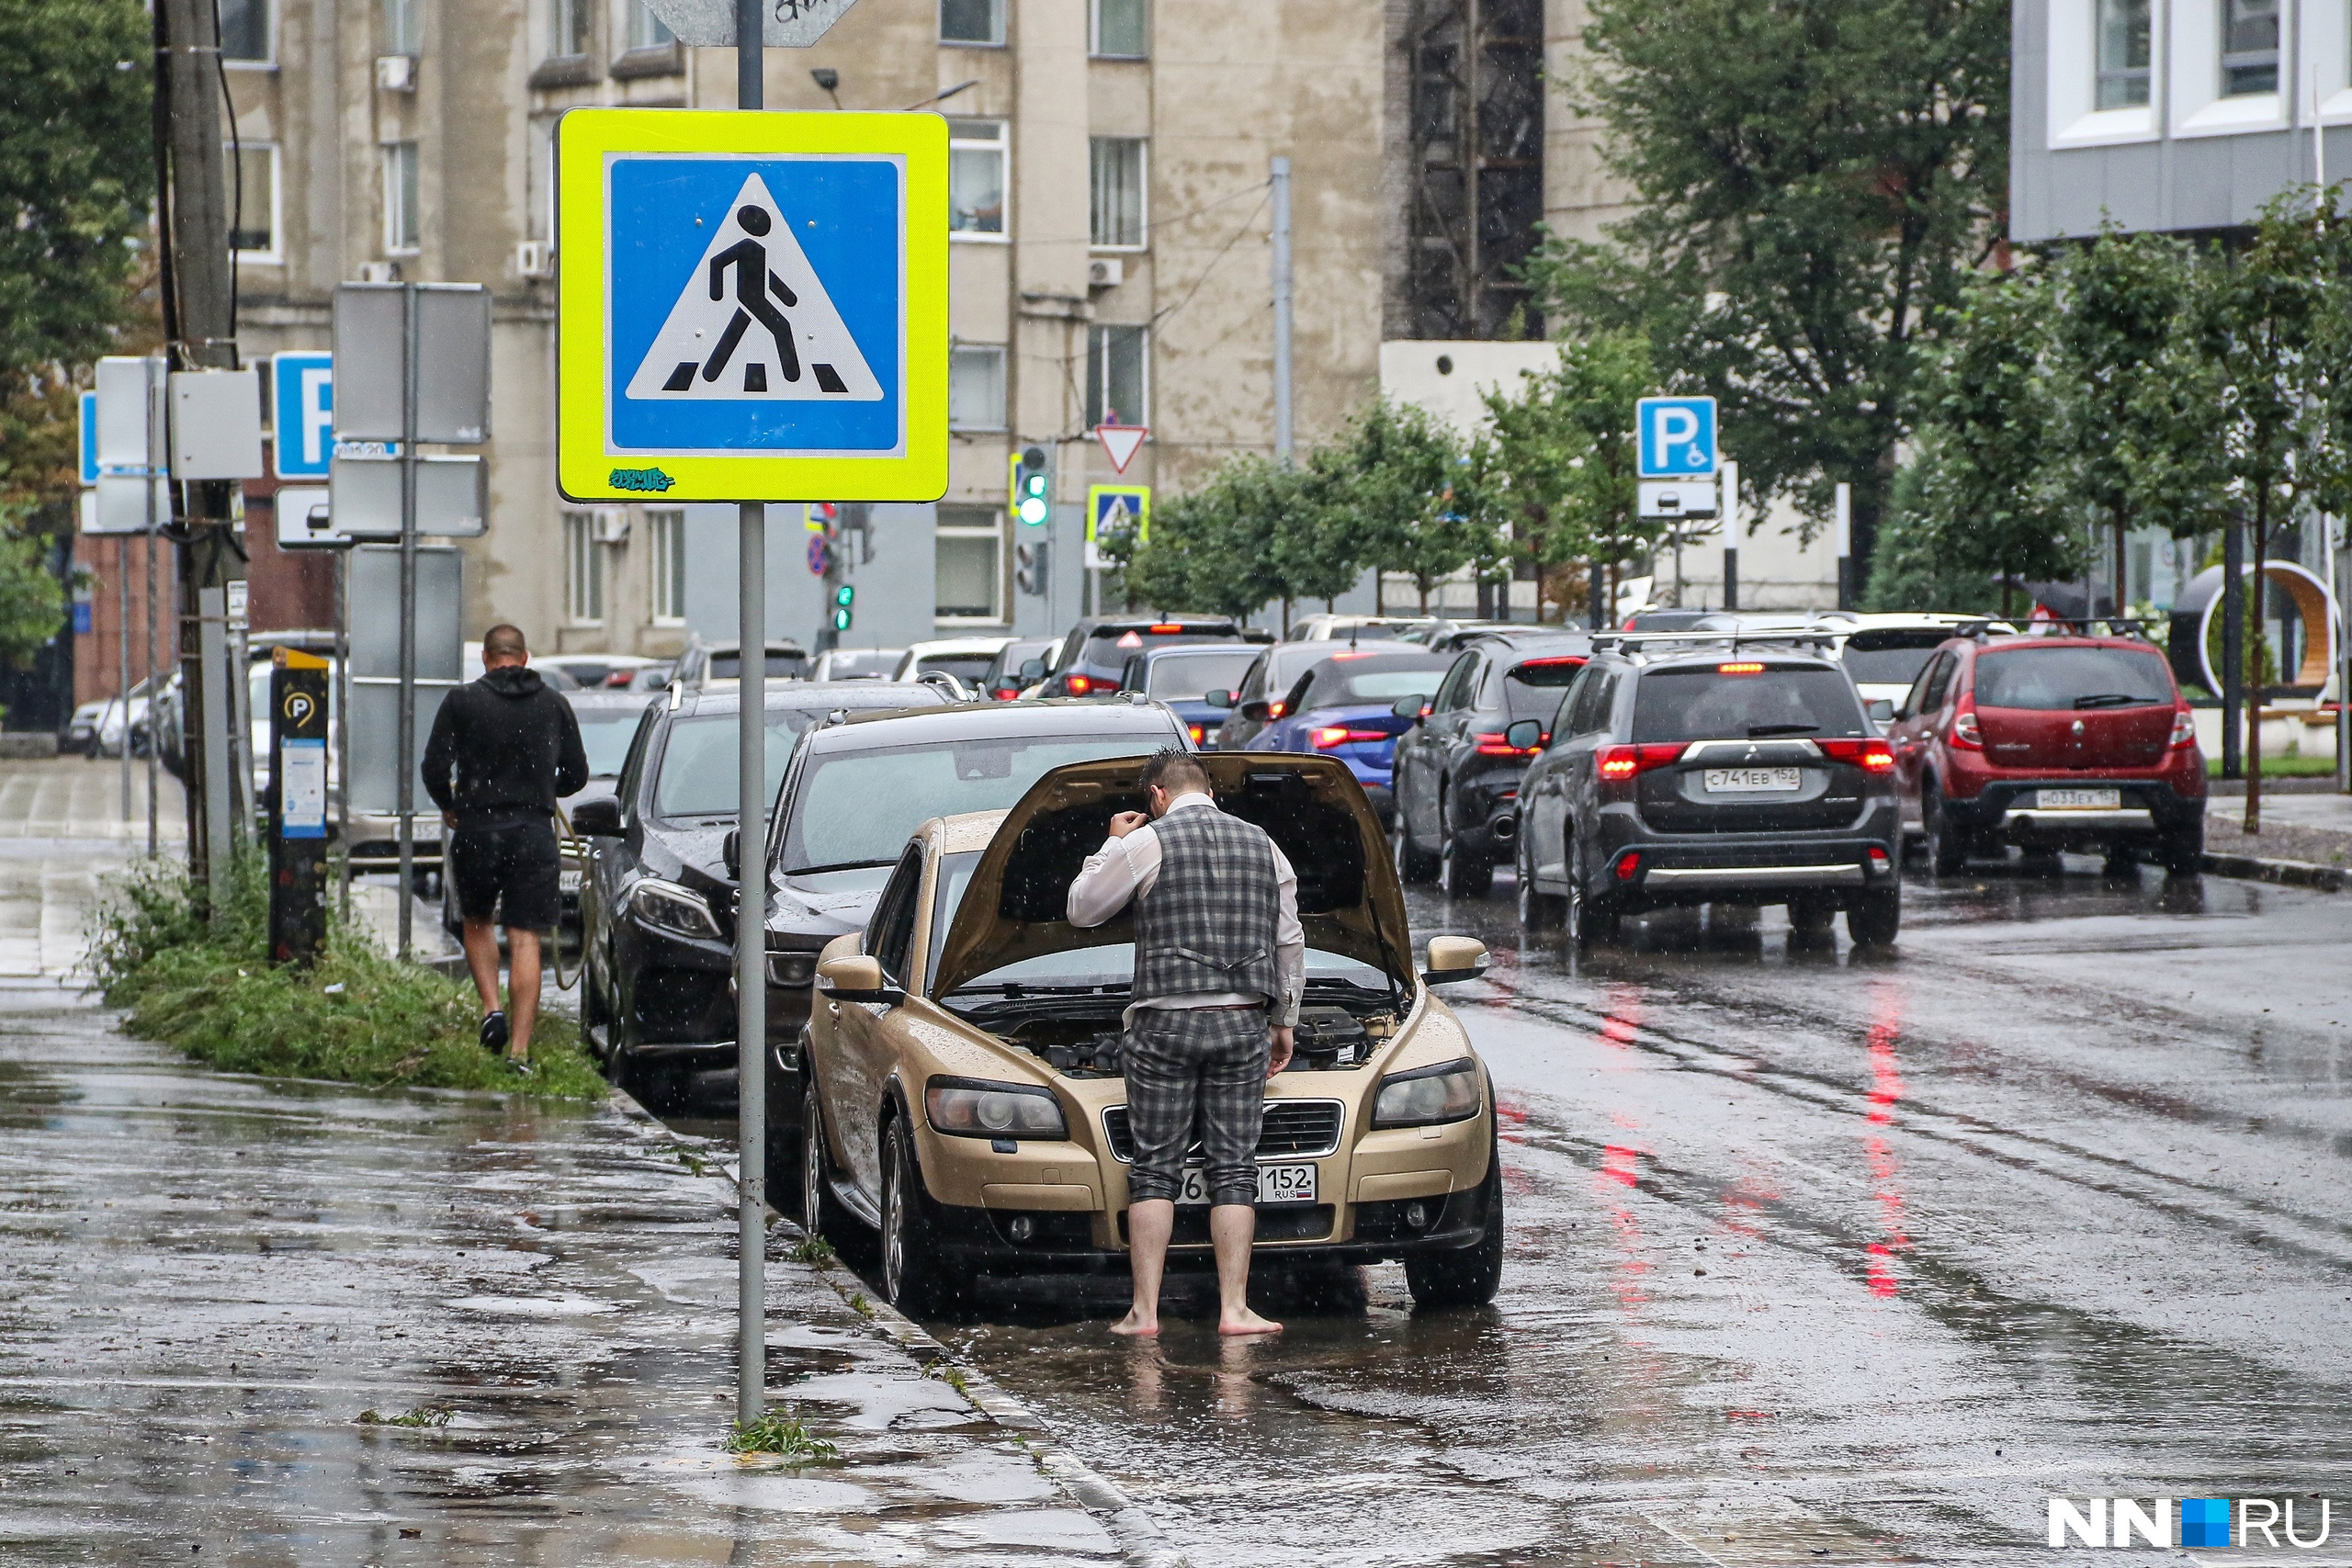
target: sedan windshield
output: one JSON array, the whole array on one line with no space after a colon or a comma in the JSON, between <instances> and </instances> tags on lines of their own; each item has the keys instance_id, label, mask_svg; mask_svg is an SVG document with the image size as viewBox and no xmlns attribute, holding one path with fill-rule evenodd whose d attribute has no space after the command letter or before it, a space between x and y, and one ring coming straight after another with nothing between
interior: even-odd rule
<instances>
[{"instance_id":1,"label":"sedan windshield","mask_svg":"<svg viewBox=\"0 0 2352 1568\"><path fill-rule=\"evenodd\" d=\"M1238 689L1258 656L1257 649L1245 647L1229 651L1222 649L1162 657L1150 661L1144 692L1148 697L1169 702L1198 702L1210 691Z\"/></svg>"},{"instance_id":2,"label":"sedan windshield","mask_svg":"<svg viewBox=\"0 0 2352 1568\"><path fill-rule=\"evenodd\" d=\"M1434 694L1454 659L1450 655L1430 655L1404 658L1383 657L1357 661L1341 653L1315 670L1295 711L1360 705L1390 704L1406 695L1429 696Z\"/></svg>"},{"instance_id":3,"label":"sedan windshield","mask_svg":"<svg viewBox=\"0 0 2352 1568\"><path fill-rule=\"evenodd\" d=\"M782 864L788 874L897 861L914 829L932 818L1012 807L1038 778L1056 767L1108 757L1143 756L1179 740L1170 732L975 739L868 750L838 750L808 760L785 833Z\"/></svg>"},{"instance_id":4,"label":"sedan windshield","mask_svg":"<svg viewBox=\"0 0 2352 1568\"><path fill-rule=\"evenodd\" d=\"M903 656L901 650L874 649L852 651L836 650L831 654L828 668L828 678L834 680L865 679L868 678L886 679L891 675Z\"/></svg>"},{"instance_id":5,"label":"sedan windshield","mask_svg":"<svg viewBox=\"0 0 2352 1568\"><path fill-rule=\"evenodd\" d=\"M1752 666L1654 671L1642 676L1637 691L1631 739L1638 743L1732 739L1860 737L1871 733L1850 680L1839 670L1805 666L1759 669Z\"/></svg>"},{"instance_id":6,"label":"sedan windshield","mask_svg":"<svg viewBox=\"0 0 2352 1568\"><path fill-rule=\"evenodd\" d=\"M2044 649L2017 648L1981 654L1974 670L1975 702L1981 706L2040 710L2073 710L2111 706L2172 705L2175 700L2167 671L2160 655L2126 649L2063 646Z\"/></svg>"}]
</instances>

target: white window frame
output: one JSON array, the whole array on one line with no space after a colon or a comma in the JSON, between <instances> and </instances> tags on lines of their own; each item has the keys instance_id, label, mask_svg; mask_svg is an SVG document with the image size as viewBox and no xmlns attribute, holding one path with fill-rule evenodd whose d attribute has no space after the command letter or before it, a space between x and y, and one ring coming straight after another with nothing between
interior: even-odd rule
<instances>
[{"instance_id":1,"label":"white window frame","mask_svg":"<svg viewBox=\"0 0 2352 1568\"><path fill-rule=\"evenodd\" d=\"M277 65L276 28L279 17L277 0L255 0L263 6L265 14L264 37L264 53L257 57L232 57L223 52L220 58L224 66L232 70L239 69L274 71Z\"/></svg>"},{"instance_id":2,"label":"white window frame","mask_svg":"<svg viewBox=\"0 0 2352 1568\"><path fill-rule=\"evenodd\" d=\"M415 255L420 253L422 238L422 174L420 144L414 141L381 143L380 171L383 186L383 234L386 254L395 256ZM403 161L412 165L410 172L413 176L415 212L408 215L414 219L414 237L403 242L398 220L408 209L395 164Z\"/></svg>"},{"instance_id":3,"label":"white window frame","mask_svg":"<svg viewBox=\"0 0 2352 1568\"><path fill-rule=\"evenodd\" d=\"M594 49L594 8L590 0L543 0L542 21L547 29L542 39L541 61L578 59L593 55ZM580 48L553 48L560 41L574 41L563 36L571 31L562 26L567 17L575 20L582 36L576 40Z\"/></svg>"},{"instance_id":4,"label":"white window frame","mask_svg":"<svg viewBox=\"0 0 2352 1568\"><path fill-rule=\"evenodd\" d=\"M1104 0L1089 0L1089 52L1091 58L1121 61L1149 59L1150 9L1151 0L1139 0L1145 6L1145 21L1146 45L1143 52L1133 54L1107 54L1102 48L1101 13Z\"/></svg>"},{"instance_id":5,"label":"white window frame","mask_svg":"<svg viewBox=\"0 0 2352 1568\"><path fill-rule=\"evenodd\" d=\"M1000 228L996 232L949 229L949 239L956 243L1008 243L1012 231L1011 130L1009 119L980 116L950 118L950 176L952 208L953 165L955 153L959 151L994 152L1001 162L1001 192L1003 209ZM982 122L997 125L999 133L993 141L955 135L954 129L957 124Z\"/></svg>"},{"instance_id":6,"label":"white window frame","mask_svg":"<svg viewBox=\"0 0 2352 1568\"><path fill-rule=\"evenodd\" d=\"M939 0L933 21L938 41L941 47L1003 49L1007 44L1009 0L989 0L991 9L995 37L989 39L950 39L944 32L944 0Z\"/></svg>"},{"instance_id":7,"label":"white window frame","mask_svg":"<svg viewBox=\"0 0 2352 1568\"><path fill-rule=\"evenodd\" d=\"M567 510L561 513L563 539L564 624L574 627L600 626L605 624L605 565L602 544L595 537L595 518L593 512Z\"/></svg>"},{"instance_id":8,"label":"white window frame","mask_svg":"<svg viewBox=\"0 0 2352 1568\"><path fill-rule=\"evenodd\" d=\"M1149 138L1140 136L1090 137L1090 249L1099 252L1136 253L1147 250L1150 229L1148 200L1150 164ZM1136 155L1136 236L1133 241L1109 241L1095 237L1094 231L1101 197L1094 179L1100 169L1098 148L1112 143L1133 145Z\"/></svg>"},{"instance_id":9,"label":"white window frame","mask_svg":"<svg viewBox=\"0 0 2352 1568\"><path fill-rule=\"evenodd\" d=\"M939 520L934 526L934 550L938 537L986 538L993 542L995 567L989 577L993 613L980 616L939 615L935 591L933 606L934 625L944 626L1001 626L1008 624L1007 607L1006 566L1009 551L1004 509L943 503L937 510ZM991 520L984 525L944 521L951 512L958 514L986 512Z\"/></svg>"},{"instance_id":10,"label":"white window frame","mask_svg":"<svg viewBox=\"0 0 2352 1568\"><path fill-rule=\"evenodd\" d=\"M2170 0L2167 45L2176 67L2164 74L2171 135L2180 139L2276 131L2289 127L2289 89L2301 80L2301 61L2294 27L2282 20L2280 45L2279 91L2227 97L2222 96L2221 37L2222 0Z\"/></svg>"},{"instance_id":11,"label":"white window frame","mask_svg":"<svg viewBox=\"0 0 2352 1568\"><path fill-rule=\"evenodd\" d=\"M2352 123L2352 5L2341 0L2327 5L2307 0L2299 9L2298 51L2308 69L2295 79L2297 118L2311 108L2310 99L2315 85L2318 118L2323 124Z\"/></svg>"},{"instance_id":12,"label":"white window frame","mask_svg":"<svg viewBox=\"0 0 2352 1568\"><path fill-rule=\"evenodd\" d=\"M1149 425L1152 397L1152 332L1148 323L1095 321L1089 324L1086 352L1089 363L1083 367L1080 390L1090 405L1084 411L1091 429L1098 412L1092 408L1089 391L1095 371L1093 361L1098 350L1102 355L1102 383L1106 398L1109 391L1108 355L1111 331L1125 329L1141 333L1141 409L1119 412L1125 425Z\"/></svg>"},{"instance_id":13,"label":"white window frame","mask_svg":"<svg viewBox=\"0 0 2352 1568\"><path fill-rule=\"evenodd\" d=\"M266 152L269 176L269 247L264 250L236 249L233 254L237 262L265 265L282 265L285 258L282 224L283 208L283 171L282 148L277 143L241 142L235 151L244 153ZM233 183L226 194L234 204L242 205L252 194L245 191L241 198Z\"/></svg>"},{"instance_id":14,"label":"white window frame","mask_svg":"<svg viewBox=\"0 0 2352 1568\"><path fill-rule=\"evenodd\" d=\"M2097 44L2098 0L2049 0L2048 17L2046 96L2048 147L2054 150L2151 141L2158 136L2157 107L2166 88L2166 0L2151 0L2150 105L2106 110L2097 108Z\"/></svg>"},{"instance_id":15,"label":"white window frame","mask_svg":"<svg viewBox=\"0 0 2352 1568\"><path fill-rule=\"evenodd\" d=\"M1002 344L975 344L957 341L951 343L950 389L951 392L949 426L952 430L1001 432L1008 427L1007 346ZM953 404L954 363L957 355L994 359L997 400L996 416L992 421L981 423L957 417Z\"/></svg>"},{"instance_id":16,"label":"white window frame","mask_svg":"<svg viewBox=\"0 0 2352 1568\"><path fill-rule=\"evenodd\" d=\"M650 624L658 627L677 627L685 625L684 598L684 511L674 508L658 508L644 512L649 587L648 608ZM673 601L668 591L674 585L676 592Z\"/></svg>"}]
</instances>

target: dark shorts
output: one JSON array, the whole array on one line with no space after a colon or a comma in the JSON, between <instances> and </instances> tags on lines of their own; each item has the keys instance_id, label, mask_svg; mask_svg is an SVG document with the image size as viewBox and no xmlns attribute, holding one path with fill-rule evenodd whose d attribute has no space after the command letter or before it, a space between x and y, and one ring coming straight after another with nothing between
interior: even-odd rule
<instances>
[{"instance_id":1,"label":"dark shorts","mask_svg":"<svg viewBox=\"0 0 2352 1568\"><path fill-rule=\"evenodd\" d=\"M1258 1193L1256 1154L1261 1125L1272 1042L1263 1008L1236 1010L1137 1010L1121 1049L1135 1157L1129 1175L1130 1202L1178 1197L1188 1156L1197 1148L1212 1205L1255 1204Z\"/></svg>"},{"instance_id":2,"label":"dark shorts","mask_svg":"<svg viewBox=\"0 0 2352 1568\"><path fill-rule=\"evenodd\" d=\"M460 915L467 919L496 919L505 928L546 931L557 927L560 914L560 863L553 824L537 821L487 827L463 826L453 831L448 872Z\"/></svg>"}]
</instances>

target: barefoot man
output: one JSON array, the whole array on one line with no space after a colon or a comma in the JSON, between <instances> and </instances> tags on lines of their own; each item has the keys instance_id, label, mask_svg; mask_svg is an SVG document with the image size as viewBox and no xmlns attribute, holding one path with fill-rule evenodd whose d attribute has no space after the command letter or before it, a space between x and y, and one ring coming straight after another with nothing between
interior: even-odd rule
<instances>
[{"instance_id":1,"label":"barefoot man","mask_svg":"<svg viewBox=\"0 0 2352 1568\"><path fill-rule=\"evenodd\" d=\"M1263 830L1217 809L1205 773L1193 754L1171 747L1148 760L1141 777L1150 812L1115 815L1103 847L1088 860L1068 892L1068 916L1077 927L1100 927L1133 902L1136 935L1132 998L1122 1051L1135 1155L1128 1177L1133 1308L1113 1331L1139 1337L1158 1334L1159 1290L1189 1145L1201 1145L1220 1294L1220 1334L1268 1334L1281 1327L1250 1310L1247 1291L1258 1190L1256 1158L1267 1080L1289 1064L1303 984L1304 945L1294 868Z\"/></svg>"}]
</instances>

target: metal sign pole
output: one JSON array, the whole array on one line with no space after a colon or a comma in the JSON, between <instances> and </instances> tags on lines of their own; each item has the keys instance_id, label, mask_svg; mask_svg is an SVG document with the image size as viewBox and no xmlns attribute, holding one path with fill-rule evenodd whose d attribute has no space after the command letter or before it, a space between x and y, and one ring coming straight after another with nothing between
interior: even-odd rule
<instances>
[{"instance_id":1,"label":"metal sign pole","mask_svg":"<svg viewBox=\"0 0 2352 1568\"><path fill-rule=\"evenodd\" d=\"M157 705L162 682L157 663L157 584L158 528L154 512L153 479L146 486L146 502L149 516L145 554L145 665L149 690L146 821L148 855L151 859L158 854L159 831L158 814L160 730Z\"/></svg>"},{"instance_id":2,"label":"metal sign pole","mask_svg":"<svg viewBox=\"0 0 2352 1568\"><path fill-rule=\"evenodd\" d=\"M416 438L420 359L416 288L413 283L403 288L403 351L405 365L402 408L397 728L396 745L398 836L398 956L405 963L412 955L415 757L414 723L416 645Z\"/></svg>"},{"instance_id":3,"label":"metal sign pole","mask_svg":"<svg viewBox=\"0 0 2352 1568\"><path fill-rule=\"evenodd\" d=\"M346 921L350 919L351 865L351 816L352 762L350 742L351 688L350 680L349 548L334 550L335 631L333 730L338 782L336 793L337 842L341 849L338 874L338 918Z\"/></svg>"},{"instance_id":4,"label":"metal sign pole","mask_svg":"<svg viewBox=\"0 0 2352 1568\"><path fill-rule=\"evenodd\" d=\"M118 686L122 715L119 784L121 816L127 826L133 815L130 749L130 553L128 537L117 536L115 551L119 594L119 649Z\"/></svg>"},{"instance_id":5,"label":"metal sign pole","mask_svg":"<svg viewBox=\"0 0 2352 1568\"><path fill-rule=\"evenodd\" d=\"M767 857L764 702L766 598L766 511L762 502L743 502L739 513L739 779L736 959L739 1055L739 1355L738 1422L749 1425L761 1417L764 1387L765 1107L764 1065L766 1023L764 915ZM763 109L763 7L760 0L735 0L739 111Z\"/></svg>"}]
</instances>

